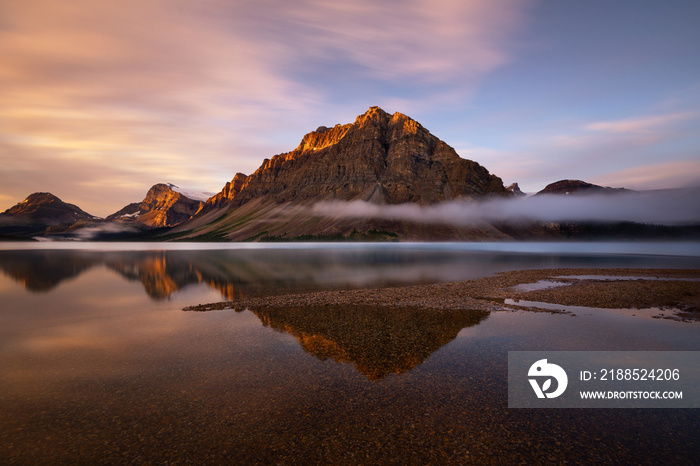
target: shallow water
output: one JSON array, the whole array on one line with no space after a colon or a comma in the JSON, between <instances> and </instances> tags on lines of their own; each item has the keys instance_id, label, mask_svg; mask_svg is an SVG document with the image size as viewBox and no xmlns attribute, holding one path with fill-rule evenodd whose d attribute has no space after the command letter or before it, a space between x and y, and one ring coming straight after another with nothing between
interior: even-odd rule
<instances>
[{"instance_id":1,"label":"shallow water","mask_svg":"<svg viewBox=\"0 0 700 466\"><path fill-rule=\"evenodd\" d=\"M541 290L557 287L570 285L572 283L550 280L540 280L534 283L525 283L516 285L510 288L513 292L525 292ZM563 277L556 277L559 278L565 278Z\"/></svg>"},{"instance_id":2,"label":"shallow water","mask_svg":"<svg viewBox=\"0 0 700 466\"><path fill-rule=\"evenodd\" d=\"M597 332L600 339L609 338L617 340L633 337L641 341L641 345L650 347L658 343L667 350L680 350L684 348L694 351L700 332L700 322L694 320L685 322L690 325L678 326L676 322L668 322L683 320L677 316L678 309L646 308L601 308L582 306L578 306L514 299L504 299L505 304L529 308L548 310L565 313L575 317L585 317L582 321L581 326L586 326L590 332ZM652 322L659 319L664 319L666 323ZM634 350L644 350L638 348Z\"/></svg>"},{"instance_id":3,"label":"shallow water","mask_svg":"<svg viewBox=\"0 0 700 466\"><path fill-rule=\"evenodd\" d=\"M692 278L681 278L640 276L626 276L604 275L570 275L568 276L559 276L553 278L561 278L581 280L615 281L649 280L652 281L700 281L700 279Z\"/></svg>"},{"instance_id":4,"label":"shallow water","mask_svg":"<svg viewBox=\"0 0 700 466\"><path fill-rule=\"evenodd\" d=\"M419 310L389 312L365 307L305 309L192 312L180 311L185 306L230 298L311 290L437 282L487 276L503 270L562 267L633 267L700 268L697 244L678 255L678 245L656 245L643 251L603 243L565 250L558 242L549 254L544 244L497 246L451 244L423 245L296 245L184 249L182 245L80 245L80 249L0 249L0 316L4 324L0 330L0 463L161 462L171 461L265 463L274 462L438 462L515 461L544 462L581 461L687 463L697 457L700 414L695 410L519 410L507 408L507 351L544 350L700 350L699 325L611 313L570 315L527 312L451 313L447 316Z\"/></svg>"}]
</instances>

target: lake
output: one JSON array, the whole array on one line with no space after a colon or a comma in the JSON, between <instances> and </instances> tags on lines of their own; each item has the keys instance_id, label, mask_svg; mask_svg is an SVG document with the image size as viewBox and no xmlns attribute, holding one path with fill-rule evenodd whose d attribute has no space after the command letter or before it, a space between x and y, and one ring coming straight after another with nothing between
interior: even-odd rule
<instances>
[{"instance_id":1,"label":"lake","mask_svg":"<svg viewBox=\"0 0 700 466\"><path fill-rule=\"evenodd\" d=\"M477 312L444 317L428 311L405 313L333 309L299 318L284 312L235 311L183 312L182 307L231 299L310 291L423 284L479 278L510 270L569 267L592 268L700 268L700 243L559 243L234 244L124 243L0 243L0 294L2 326L0 330L0 464L123 463L356 463L584 462L688 464L698 460L700 413L697 409L508 409L507 404L507 351L554 350L700 350L700 324L600 314L575 316L521 311Z\"/></svg>"}]
</instances>

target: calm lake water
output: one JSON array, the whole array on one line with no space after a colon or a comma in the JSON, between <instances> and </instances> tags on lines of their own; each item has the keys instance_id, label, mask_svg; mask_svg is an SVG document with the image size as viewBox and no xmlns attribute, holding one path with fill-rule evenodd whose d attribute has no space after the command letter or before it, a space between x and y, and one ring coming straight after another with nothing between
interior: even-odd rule
<instances>
[{"instance_id":1,"label":"calm lake water","mask_svg":"<svg viewBox=\"0 0 700 466\"><path fill-rule=\"evenodd\" d=\"M293 313L245 311L183 312L184 306L245 297L316 290L390 286L472 279L507 270L566 267L700 268L700 243L497 243L377 244L210 244L0 243L0 429L0 464L120 463L358 463L583 462L688 464L698 460L700 417L698 409L523 409L507 409L507 352L531 350L700 350L700 324L599 313L575 316L527 312L460 313L447 318L431 312L382 312L376 309L334 309L301 318Z\"/></svg>"}]
</instances>

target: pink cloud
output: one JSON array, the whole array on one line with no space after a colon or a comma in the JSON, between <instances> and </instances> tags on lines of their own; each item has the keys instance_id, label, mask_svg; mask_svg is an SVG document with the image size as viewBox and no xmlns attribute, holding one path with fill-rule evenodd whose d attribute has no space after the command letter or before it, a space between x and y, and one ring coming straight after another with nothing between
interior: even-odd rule
<instances>
[{"instance_id":1,"label":"pink cloud","mask_svg":"<svg viewBox=\"0 0 700 466\"><path fill-rule=\"evenodd\" d=\"M75 190L75 173L91 172L90 184L104 188L86 201L73 198L71 202L104 206L90 211L103 216L134 200L134 184L143 184L144 193L152 183L166 181L216 192L238 171L251 172L264 158L293 148L303 134L319 125L347 122L366 108L341 109L333 106L327 94L312 82L302 81L293 73L326 59L344 61L364 71L358 79L440 83L435 91L411 100L411 105L432 101L439 94L471 89L485 74L507 61L507 40L522 22L529 3L513 0L497 5L482 1L380 2L365 0L350 3L322 2L318 0L283 1L163 0L125 0L117 2L27 0L0 4L0 57L0 139L3 145L2 162L5 166L21 163L23 179L18 181L16 172L3 170L0 174L1 195L21 199L33 191L50 189L83 195ZM406 102L399 96L384 96L385 102ZM43 172L51 159L51 177Z\"/></svg>"},{"instance_id":2,"label":"pink cloud","mask_svg":"<svg viewBox=\"0 0 700 466\"><path fill-rule=\"evenodd\" d=\"M403 2L362 0L350 3L340 3L316 0L280 3L285 15L295 27L283 31L290 35L293 46L303 46L304 53L320 57L333 57L340 55L368 69L371 74L388 79L405 78L433 81L453 78L456 73L467 78L490 71L506 62L509 58L505 51L504 43L521 22L527 2L509 1L498 5L477 0L437 0L429 2L415 1Z\"/></svg>"},{"instance_id":3,"label":"pink cloud","mask_svg":"<svg viewBox=\"0 0 700 466\"><path fill-rule=\"evenodd\" d=\"M610 121L600 121L587 124L583 128L588 131L592 131L610 133L646 133L658 131L667 130L677 124L697 117L697 112L679 112L667 114L639 117Z\"/></svg>"},{"instance_id":4,"label":"pink cloud","mask_svg":"<svg viewBox=\"0 0 700 466\"><path fill-rule=\"evenodd\" d=\"M608 186L621 186L638 190L649 189L672 188L682 186L700 186L700 160L682 160L678 161L665 162L629 168L594 177L591 181L597 184Z\"/></svg>"}]
</instances>

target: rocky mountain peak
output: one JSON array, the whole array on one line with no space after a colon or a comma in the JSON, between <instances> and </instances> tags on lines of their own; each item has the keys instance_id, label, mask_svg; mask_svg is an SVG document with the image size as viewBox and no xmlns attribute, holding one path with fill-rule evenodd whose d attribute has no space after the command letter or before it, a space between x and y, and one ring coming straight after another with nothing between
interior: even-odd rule
<instances>
[{"instance_id":1,"label":"rocky mountain peak","mask_svg":"<svg viewBox=\"0 0 700 466\"><path fill-rule=\"evenodd\" d=\"M526 196L526 195L520 188L517 182L506 187L506 191L507 190L513 193L514 195L519 196Z\"/></svg>"},{"instance_id":2,"label":"rocky mountain peak","mask_svg":"<svg viewBox=\"0 0 700 466\"><path fill-rule=\"evenodd\" d=\"M187 220L197 213L203 206L204 202L191 199L179 192L173 190L174 185L159 183L150 188L142 202L130 204L106 219L126 223L134 222L151 227L168 227L177 225Z\"/></svg>"},{"instance_id":3,"label":"rocky mountain peak","mask_svg":"<svg viewBox=\"0 0 700 466\"><path fill-rule=\"evenodd\" d=\"M217 207L230 203L239 192L243 189L247 182L248 176L239 172L234 177L231 182L227 182L222 190L214 196L207 200L205 206L201 209L199 213L207 212Z\"/></svg>"},{"instance_id":4,"label":"rocky mountain peak","mask_svg":"<svg viewBox=\"0 0 700 466\"><path fill-rule=\"evenodd\" d=\"M296 150L266 159L254 173L244 179L242 174L237 187L235 177L222 191L207 202L207 206L221 205L222 200L235 208L255 199L271 201L277 203L315 201L331 199L349 200L360 199L372 202L395 204L409 202L428 204L456 198L476 198L488 195L512 195L504 188L501 179L494 176L476 162L460 158L453 149L411 118L398 112L391 115L378 107L371 107L365 113L357 117L354 123L329 127L323 126L305 135Z\"/></svg>"},{"instance_id":5,"label":"rocky mountain peak","mask_svg":"<svg viewBox=\"0 0 700 466\"><path fill-rule=\"evenodd\" d=\"M170 200L176 198L184 197L183 195L173 190L169 184L159 183L150 188L142 202L142 206L152 209L157 208L166 203Z\"/></svg>"},{"instance_id":6,"label":"rocky mountain peak","mask_svg":"<svg viewBox=\"0 0 700 466\"><path fill-rule=\"evenodd\" d=\"M43 205L55 202L60 199L50 193L38 192L30 195L21 202L8 209L2 213L9 215L28 214L35 211L42 205Z\"/></svg>"},{"instance_id":7,"label":"rocky mountain peak","mask_svg":"<svg viewBox=\"0 0 700 466\"><path fill-rule=\"evenodd\" d=\"M619 188L605 187L597 185L580 180L561 180L550 184L536 194L538 195L549 194L560 195L583 194L613 194L633 191L623 188Z\"/></svg>"},{"instance_id":8,"label":"rocky mountain peak","mask_svg":"<svg viewBox=\"0 0 700 466\"><path fill-rule=\"evenodd\" d=\"M56 196L48 192L37 192L29 195L22 203L37 204L44 203L57 202L55 201L61 202L61 200Z\"/></svg>"},{"instance_id":9,"label":"rocky mountain peak","mask_svg":"<svg viewBox=\"0 0 700 466\"><path fill-rule=\"evenodd\" d=\"M94 218L75 205L66 203L56 196L47 192L38 192L30 195L23 201L6 210L3 214L13 216L36 217L36 219L44 219L53 221L49 224L55 224L60 223L64 217L75 220L82 218Z\"/></svg>"},{"instance_id":10,"label":"rocky mountain peak","mask_svg":"<svg viewBox=\"0 0 700 466\"><path fill-rule=\"evenodd\" d=\"M24 200L0 214L0 224L3 228L2 234L18 234L23 235L40 234L52 227L67 226L83 220L91 220L95 218L75 205L63 202L59 197L47 192L38 192L30 195Z\"/></svg>"},{"instance_id":11,"label":"rocky mountain peak","mask_svg":"<svg viewBox=\"0 0 700 466\"><path fill-rule=\"evenodd\" d=\"M391 117L390 115L378 106L372 106L363 114L356 117L354 124L356 126L361 126L369 124L378 124L387 123Z\"/></svg>"}]
</instances>

